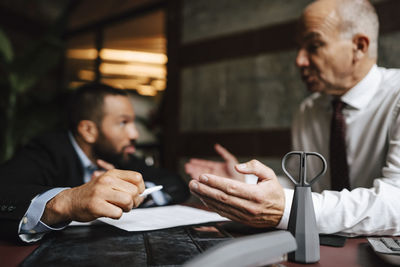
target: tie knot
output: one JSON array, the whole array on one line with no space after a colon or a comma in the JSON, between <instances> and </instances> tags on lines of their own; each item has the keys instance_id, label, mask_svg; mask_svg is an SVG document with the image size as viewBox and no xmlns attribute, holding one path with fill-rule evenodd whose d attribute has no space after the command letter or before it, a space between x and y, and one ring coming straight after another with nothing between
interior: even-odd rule
<instances>
[{"instance_id":1,"label":"tie knot","mask_svg":"<svg viewBox=\"0 0 400 267\"><path fill-rule=\"evenodd\" d=\"M335 99L333 100L332 101L332 105L334 112L341 112L344 107L345 103L343 102L339 99Z\"/></svg>"},{"instance_id":2,"label":"tie knot","mask_svg":"<svg viewBox=\"0 0 400 267\"><path fill-rule=\"evenodd\" d=\"M92 164L88 166L87 165L87 169L91 174L95 171L99 169L98 168L96 165L92 165Z\"/></svg>"}]
</instances>

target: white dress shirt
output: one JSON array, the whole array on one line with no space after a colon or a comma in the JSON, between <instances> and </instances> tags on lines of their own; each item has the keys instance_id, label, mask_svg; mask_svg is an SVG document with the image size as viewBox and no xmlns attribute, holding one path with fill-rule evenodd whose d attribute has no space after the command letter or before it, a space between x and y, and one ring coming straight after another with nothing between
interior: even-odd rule
<instances>
[{"instance_id":1,"label":"white dress shirt","mask_svg":"<svg viewBox=\"0 0 400 267\"><path fill-rule=\"evenodd\" d=\"M375 64L366 76L354 87L340 98L346 105L343 111L346 125L346 135L347 157L351 190L330 191L329 146L331 115L332 115L331 96L318 93L313 94L303 101L298 112L295 116L292 127L292 141L294 150L317 152L323 155L328 163L327 173L312 187L313 191L312 195L317 222L320 233L337 233L345 235L400 235L400 129L400 70L379 68ZM286 200L284 214L277 228L287 228L288 221L293 195L293 190L285 189ZM321 165L317 159L310 158L307 168L309 177L319 172Z\"/></svg>"}]
</instances>

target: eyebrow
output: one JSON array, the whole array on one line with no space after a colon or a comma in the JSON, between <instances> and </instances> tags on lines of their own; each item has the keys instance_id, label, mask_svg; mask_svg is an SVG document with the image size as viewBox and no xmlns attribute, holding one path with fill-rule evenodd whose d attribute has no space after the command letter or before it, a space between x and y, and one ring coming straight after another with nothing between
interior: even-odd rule
<instances>
[{"instance_id":1,"label":"eyebrow","mask_svg":"<svg viewBox=\"0 0 400 267\"><path fill-rule=\"evenodd\" d=\"M309 32L311 33L307 33L303 39L305 41L307 41L315 39L321 39L321 34L317 32Z\"/></svg>"},{"instance_id":2,"label":"eyebrow","mask_svg":"<svg viewBox=\"0 0 400 267\"><path fill-rule=\"evenodd\" d=\"M127 114L123 114L118 116L120 118L126 119L130 119L134 120L136 118L134 116L126 115Z\"/></svg>"}]
</instances>

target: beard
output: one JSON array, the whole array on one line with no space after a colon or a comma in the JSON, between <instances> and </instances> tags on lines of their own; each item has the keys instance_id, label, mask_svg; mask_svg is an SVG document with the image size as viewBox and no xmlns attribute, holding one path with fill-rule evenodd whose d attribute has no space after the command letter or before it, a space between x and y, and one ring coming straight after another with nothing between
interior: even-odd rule
<instances>
[{"instance_id":1,"label":"beard","mask_svg":"<svg viewBox=\"0 0 400 267\"><path fill-rule=\"evenodd\" d=\"M93 144L93 151L95 158L100 159L101 159L112 164L117 167L125 164L129 162L130 158L130 154L124 154L123 152L125 148L124 146L120 153L115 149L109 141L100 133L98 140ZM130 143L134 146L134 141Z\"/></svg>"}]
</instances>

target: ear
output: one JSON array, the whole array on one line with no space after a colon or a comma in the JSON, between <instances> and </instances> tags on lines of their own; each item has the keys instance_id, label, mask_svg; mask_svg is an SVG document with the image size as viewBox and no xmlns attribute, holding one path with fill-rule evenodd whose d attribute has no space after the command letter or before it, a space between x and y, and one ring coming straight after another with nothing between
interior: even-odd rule
<instances>
[{"instance_id":1,"label":"ear","mask_svg":"<svg viewBox=\"0 0 400 267\"><path fill-rule=\"evenodd\" d=\"M359 61L366 56L368 56L368 52L370 41L368 36L360 34L358 34L353 37L353 47L354 61Z\"/></svg>"},{"instance_id":2,"label":"ear","mask_svg":"<svg viewBox=\"0 0 400 267\"><path fill-rule=\"evenodd\" d=\"M98 128L95 122L94 122L90 120L81 120L78 125L77 127L77 131L84 141L90 144L92 144L95 142L96 142L98 135Z\"/></svg>"}]
</instances>

